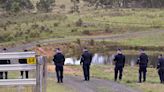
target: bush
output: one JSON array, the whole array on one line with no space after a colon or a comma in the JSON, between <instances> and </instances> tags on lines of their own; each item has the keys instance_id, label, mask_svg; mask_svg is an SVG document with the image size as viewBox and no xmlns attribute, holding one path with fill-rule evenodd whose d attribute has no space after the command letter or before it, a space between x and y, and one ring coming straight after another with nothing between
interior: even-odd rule
<instances>
[{"instance_id":1,"label":"bush","mask_svg":"<svg viewBox=\"0 0 164 92\"><path fill-rule=\"evenodd\" d=\"M34 29L39 27L39 25L38 24L34 24L30 26L32 27L30 28Z\"/></svg>"},{"instance_id":2,"label":"bush","mask_svg":"<svg viewBox=\"0 0 164 92\"><path fill-rule=\"evenodd\" d=\"M81 45L81 41L78 37L78 39L76 39L76 43L79 45Z\"/></svg>"},{"instance_id":3,"label":"bush","mask_svg":"<svg viewBox=\"0 0 164 92\"><path fill-rule=\"evenodd\" d=\"M81 27L83 23L83 20L82 19L78 19L80 20L76 21L76 26L77 26Z\"/></svg>"},{"instance_id":4,"label":"bush","mask_svg":"<svg viewBox=\"0 0 164 92\"><path fill-rule=\"evenodd\" d=\"M82 34L89 35L90 35L90 31L88 30L84 30L82 33Z\"/></svg>"},{"instance_id":5,"label":"bush","mask_svg":"<svg viewBox=\"0 0 164 92\"><path fill-rule=\"evenodd\" d=\"M0 3L1 4L3 5L3 9L7 10L5 11L17 12L23 10L29 9L33 9L33 6L30 0L2 0Z\"/></svg>"},{"instance_id":6,"label":"bush","mask_svg":"<svg viewBox=\"0 0 164 92\"><path fill-rule=\"evenodd\" d=\"M106 27L105 30L105 32L109 33L107 32L111 33L112 31L113 30L109 27Z\"/></svg>"},{"instance_id":7,"label":"bush","mask_svg":"<svg viewBox=\"0 0 164 92\"><path fill-rule=\"evenodd\" d=\"M77 29L72 29L71 32L77 32L79 30Z\"/></svg>"},{"instance_id":8,"label":"bush","mask_svg":"<svg viewBox=\"0 0 164 92\"><path fill-rule=\"evenodd\" d=\"M40 33L36 31L32 32L31 31L30 36L31 38L35 38L40 36Z\"/></svg>"},{"instance_id":9,"label":"bush","mask_svg":"<svg viewBox=\"0 0 164 92\"><path fill-rule=\"evenodd\" d=\"M36 5L38 10L41 11L46 12L50 12L52 9L53 4L54 6L55 0L40 0L39 3L38 1Z\"/></svg>"},{"instance_id":10,"label":"bush","mask_svg":"<svg viewBox=\"0 0 164 92\"><path fill-rule=\"evenodd\" d=\"M58 27L59 23L54 23L54 25L53 23L54 27Z\"/></svg>"},{"instance_id":11,"label":"bush","mask_svg":"<svg viewBox=\"0 0 164 92\"><path fill-rule=\"evenodd\" d=\"M63 3L60 7L61 9L65 9L66 7Z\"/></svg>"},{"instance_id":12,"label":"bush","mask_svg":"<svg viewBox=\"0 0 164 92\"><path fill-rule=\"evenodd\" d=\"M71 27L71 25L69 24L67 24L67 27Z\"/></svg>"},{"instance_id":13,"label":"bush","mask_svg":"<svg viewBox=\"0 0 164 92\"><path fill-rule=\"evenodd\" d=\"M90 45L93 46L94 46L95 42L92 38L90 41Z\"/></svg>"}]
</instances>

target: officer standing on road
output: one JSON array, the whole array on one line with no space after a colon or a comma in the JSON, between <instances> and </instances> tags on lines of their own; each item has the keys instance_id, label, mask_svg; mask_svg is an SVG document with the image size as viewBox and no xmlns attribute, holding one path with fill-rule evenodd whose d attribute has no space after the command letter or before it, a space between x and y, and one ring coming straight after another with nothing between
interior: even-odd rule
<instances>
[{"instance_id":1,"label":"officer standing on road","mask_svg":"<svg viewBox=\"0 0 164 92\"><path fill-rule=\"evenodd\" d=\"M140 49L140 54L137 61L137 64L139 64L139 81L137 82L141 83L142 81L142 75L143 77L143 82L147 81L146 80L146 78L147 66L149 59L147 55L144 51L144 49Z\"/></svg>"},{"instance_id":2,"label":"officer standing on road","mask_svg":"<svg viewBox=\"0 0 164 92\"><path fill-rule=\"evenodd\" d=\"M89 81L90 79L90 67L92 59L92 54L86 49L88 48L84 48L83 50L83 54L81 55L81 59L80 64L83 64L82 69L83 67L84 79L85 81Z\"/></svg>"},{"instance_id":3,"label":"officer standing on road","mask_svg":"<svg viewBox=\"0 0 164 92\"><path fill-rule=\"evenodd\" d=\"M27 59L25 58L23 59L19 59L19 63L22 64L27 64ZM28 80L28 71L23 71L21 71L21 76L23 80L24 76L24 72L25 72L26 77ZM27 50L24 50L24 52L27 52Z\"/></svg>"},{"instance_id":4,"label":"officer standing on road","mask_svg":"<svg viewBox=\"0 0 164 92\"><path fill-rule=\"evenodd\" d=\"M160 82L164 84L164 58L162 56L162 54L158 56L158 62L157 67L160 80Z\"/></svg>"},{"instance_id":5,"label":"officer standing on road","mask_svg":"<svg viewBox=\"0 0 164 92\"><path fill-rule=\"evenodd\" d=\"M57 83L58 82L59 83L63 83L63 68L65 60L65 56L63 55L61 50L59 49L61 48L57 48L56 50L56 54L54 56L53 60L56 67Z\"/></svg>"},{"instance_id":6,"label":"officer standing on road","mask_svg":"<svg viewBox=\"0 0 164 92\"><path fill-rule=\"evenodd\" d=\"M125 57L122 53L121 49L118 49L117 52L117 56L116 54L114 58L115 64L115 70L114 68L115 71L114 80L117 81L118 71L119 73L119 80L122 80L122 76L123 70L125 63Z\"/></svg>"},{"instance_id":7,"label":"officer standing on road","mask_svg":"<svg viewBox=\"0 0 164 92\"><path fill-rule=\"evenodd\" d=\"M4 72L0 72L0 79L3 79L3 73L5 73L5 79L8 79L8 72L6 71ZM10 60L0 60L0 64L2 65L6 64L10 64ZM6 48L3 48L3 53L4 53L8 50Z\"/></svg>"}]
</instances>

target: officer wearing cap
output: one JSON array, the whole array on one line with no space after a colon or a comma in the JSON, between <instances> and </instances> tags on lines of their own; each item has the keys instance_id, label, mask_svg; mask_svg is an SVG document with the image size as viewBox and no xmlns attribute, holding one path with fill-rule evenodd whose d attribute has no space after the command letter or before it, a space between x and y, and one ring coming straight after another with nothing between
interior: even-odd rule
<instances>
[{"instance_id":1,"label":"officer wearing cap","mask_svg":"<svg viewBox=\"0 0 164 92\"><path fill-rule=\"evenodd\" d=\"M28 80L29 75L28 77L28 71L22 71L20 72L21 74L22 80L24 77L24 72L25 72L25 76ZM19 63L22 64L27 64L27 59L25 58L23 59L19 59ZM29 50L24 50L24 52L27 52Z\"/></svg>"},{"instance_id":2,"label":"officer wearing cap","mask_svg":"<svg viewBox=\"0 0 164 92\"><path fill-rule=\"evenodd\" d=\"M139 82L138 80L139 83L147 81L146 80L147 67L149 59L147 54L145 53L144 49L140 49L140 54L137 61L137 64L139 64ZM142 79L143 77L143 81Z\"/></svg>"},{"instance_id":3,"label":"officer wearing cap","mask_svg":"<svg viewBox=\"0 0 164 92\"><path fill-rule=\"evenodd\" d=\"M63 83L63 68L65 60L65 56L63 55L61 50L59 49L61 48L57 48L56 50L56 54L54 56L53 60L56 67L55 71L56 69L57 81L59 83Z\"/></svg>"},{"instance_id":4,"label":"officer wearing cap","mask_svg":"<svg viewBox=\"0 0 164 92\"><path fill-rule=\"evenodd\" d=\"M5 75L5 79L8 79L8 72L6 71L4 72L0 72L0 79L4 79L3 76L4 73ZM10 64L10 60L0 60L0 64L2 65L6 64ZM6 48L3 48L3 53L4 53L8 50Z\"/></svg>"},{"instance_id":5,"label":"officer wearing cap","mask_svg":"<svg viewBox=\"0 0 164 92\"><path fill-rule=\"evenodd\" d=\"M162 56L162 54L158 56L158 62L157 67L160 80L160 82L164 84L164 58Z\"/></svg>"},{"instance_id":6,"label":"officer wearing cap","mask_svg":"<svg viewBox=\"0 0 164 92\"><path fill-rule=\"evenodd\" d=\"M83 54L81 55L81 59L80 64L83 64L82 68L83 68L84 77L84 81L89 81L90 79L90 67L92 59L92 55L88 50L86 47L84 48L83 49Z\"/></svg>"},{"instance_id":7,"label":"officer wearing cap","mask_svg":"<svg viewBox=\"0 0 164 92\"><path fill-rule=\"evenodd\" d=\"M115 69L114 80L117 81L118 73L119 71L119 80L122 80L122 76L123 70L125 63L125 57L122 52L121 49L118 49L117 51L117 55L115 55L114 59L115 63L115 67L114 71Z\"/></svg>"}]
</instances>

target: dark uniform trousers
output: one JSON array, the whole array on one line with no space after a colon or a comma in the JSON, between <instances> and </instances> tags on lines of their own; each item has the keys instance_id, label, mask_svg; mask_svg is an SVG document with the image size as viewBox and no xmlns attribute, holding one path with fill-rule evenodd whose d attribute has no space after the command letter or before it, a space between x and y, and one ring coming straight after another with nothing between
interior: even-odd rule
<instances>
[{"instance_id":1,"label":"dark uniform trousers","mask_svg":"<svg viewBox=\"0 0 164 92\"><path fill-rule=\"evenodd\" d=\"M8 72L0 72L0 79L3 79L3 73L5 73L5 79L8 79Z\"/></svg>"},{"instance_id":2,"label":"dark uniform trousers","mask_svg":"<svg viewBox=\"0 0 164 92\"><path fill-rule=\"evenodd\" d=\"M158 72L161 83L164 83L164 68L162 68L158 70Z\"/></svg>"},{"instance_id":3,"label":"dark uniform trousers","mask_svg":"<svg viewBox=\"0 0 164 92\"><path fill-rule=\"evenodd\" d=\"M122 78L123 67L115 67L115 82L117 80L118 74L119 72L119 80L123 79Z\"/></svg>"},{"instance_id":4,"label":"dark uniform trousers","mask_svg":"<svg viewBox=\"0 0 164 92\"><path fill-rule=\"evenodd\" d=\"M143 78L143 82L147 81L146 80L146 76L147 68L145 67L140 67L139 70L139 82L142 82L142 76Z\"/></svg>"},{"instance_id":5,"label":"dark uniform trousers","mask_svg":"<svg viewBox=\"0 0 164 92\"><path fill-rule=\"evenodd\" d=\"M5 79L8 79L8 72L6 71L4 72L0 72L0 79L3 79L3 74L5 74ZM0 65L3 65L10 64L10 60L0 60Z\"/></svg>"},{"instance_id":6,"label":"dark uniform trousers","mask_svg":"<svg viewBox=\"0 0 164 92\"><path fill-rule=\"evenodd\" d=\"M56 66L56 73L58 82L63 82L63 66Z\"/></svg>"},{"instance_id":7,"label":"dark uniform trousers","mask_svg":"<svg viewBox=\"0 0 164 92\"><path fill-rule=\"evenodd\" d=\"M22 80L24 76L24 72L25 72L25 77L28 78L29 76L28 75L28 71L24 71L20 71L22 78ZM19 59L19 63L22 64L27 64L27 59Z\"/></svg>"},{"instance_id":8,"label":"dark uniform trousers","mask_svg":"<svg viewBox=\"0 0 164 92\"><path fill-rule=\"evenodd\" d=\"M28 71L25 71L26 78L28 78ZM24 71L21 71L21 75L23 79Z\"/></svg>"},{"instance_id":9,"label":"dark uniform trousers","mask_svg":"<svg viewBox=\"0 0 164 92\"><path fill-rule=\"evenodd\" d=\"M83 69L84 77L85 80L90 80L90 65L83 65Z\"/></svg>"}]
</instances>

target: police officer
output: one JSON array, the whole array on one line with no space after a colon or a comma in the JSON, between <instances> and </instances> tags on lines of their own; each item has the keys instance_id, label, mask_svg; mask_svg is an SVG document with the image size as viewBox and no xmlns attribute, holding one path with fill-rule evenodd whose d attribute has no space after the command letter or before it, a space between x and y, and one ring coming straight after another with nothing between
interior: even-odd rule
<instances>
[{"instance_id":1,"label":"police officer","mask_svg":"<svg viewBox=\"0 0 164 92\"><path fill-rule=\"evenodd\" d=\"M122 52L121 49L118 49L117 52L117 56L116 54L114 58L115 64L115 70L114 68L115 71L114 80L117 81L118 71L119 73L119 80L122 80L122 76L123 70L125 63L125 57Z\"/></svg>"},{"instance_id":2,"label":"police officer","mask_svg":"<svg viewBox=\"0 0 164 92\"><path fill-rule=\"evenodd\" d=\"M24 72L25 72L25 73L27 80L29 76L28 75L28 71L23 71L21 71L21 76L23 80L24 76ZM26 58L24 59L19 59L19 63L22 64L27 64L27 59ZM27 50L24 50L24 52L27 52Z\"/></svg>"},{"instance_id":3,"label":"police officer","mask_svg":"<svg viewBox=\"0 0 164 92\"><path fill-rule=\"evenodd\" d=\"M160 56L159 54L157 67L160 80L161 83L164 83L164 58L162 57L162 53Z\"/></svg>"},{"instance_id":4,"label":"police officer","mask_svg":"<svg viewBox=\"0 0 164 92\"><path fill-rule=\"evenodd\" d=\"M5 79L8 79L8 72L6 71L4 72L0 72L0 79L3 79L3 73L5 73ZM10 60L0 60L0 64L2 65L6 64L10 64ZM3 48L3 49L4 54L7 50L6 48Z\"/></svg>"},{"instance_id":5,"label":"police officer","mask_svg":"<svg viewBox=\"0 0 164 92\"><path fill-rule=\"evenodd\" d=\"M137 64L139 64L139 81L137 82L141 83L142 81L142 75L143 77L143 82L147 81L146 80L146 79L147 65L149 60L148 57L149 56L145 53L144 49L140 49L140 54L137 61Z\"/></svg>"},{"instance_id":6,"label":"police officer","mask_svg":"<svg viewBox=\"0 0 164 92\"><path fill-rule=\"evenodd\" d=\"M83 64L82 68L83 68L84 77L84 81L89 81L90 79L90 67L92 59L92 54L86 49L88 48L84 48L83 50L83 54L81 55L81 59L80 64Z\"/></svg>"},{"instance_id":7,"label":"police officer","mask_svg":"<svg viewBox=\"0 0 164 92\"><path fill-rule=\"evenodd\" d=\"M63 55L61 50L59 49L61 48L57 48L56 50L56 54L54 56L53 60L56 67L57 83L58 82L59 83L63 83L63 68L65 60L65 56Z\"/></svg>"}]
</instances>

